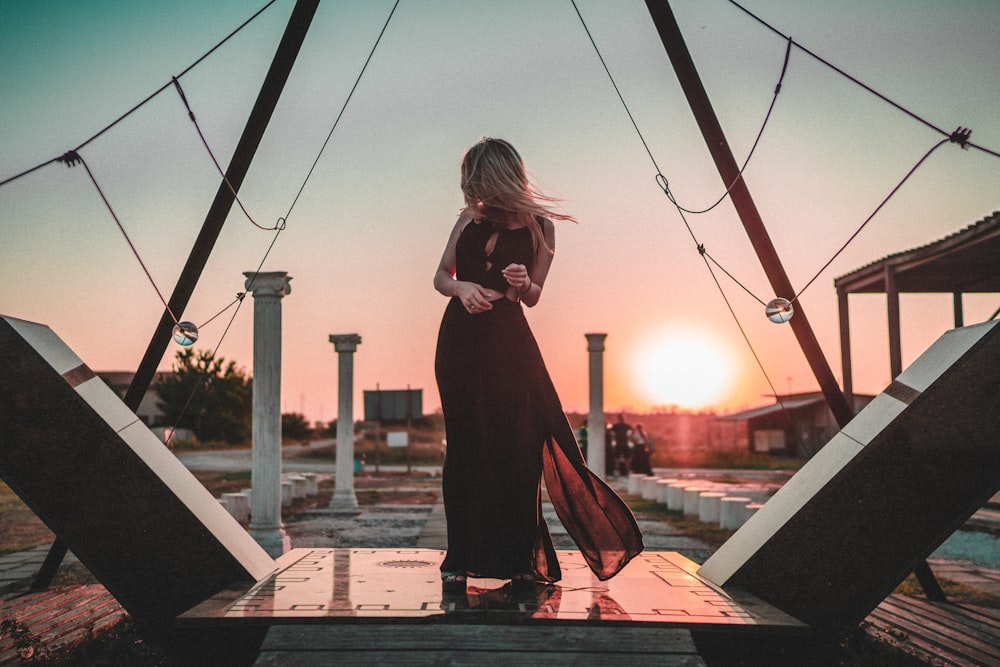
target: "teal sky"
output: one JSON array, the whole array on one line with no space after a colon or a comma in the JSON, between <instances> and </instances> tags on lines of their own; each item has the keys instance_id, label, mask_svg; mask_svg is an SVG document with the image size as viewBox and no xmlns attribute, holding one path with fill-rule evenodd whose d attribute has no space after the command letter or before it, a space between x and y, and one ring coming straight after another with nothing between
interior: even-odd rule
<instances>
[{"instance_id":1,"label":"teal sky","mask_svg":"<svg viewBox=\"0 0 1000 667\"><path fill-rule=\"evenodd\" d=\"M463 150L483 135L504 136L520 149L536 181L581 221L558 226L556 259L541 303L528 314L567 410L585 410L587 402L586 332L607 332L605 405L611 410L692 403L712 364L688 364L694 355L721 364L721 388L706 400L725 409L757 404L770 391L681 221L654 181L655 171L568 0L482 1L402 0L367 71L264 269L289 271L294 291L284 301L283 409L326 421L335 417L337 367L329 333L359 333L363 340L355 359L356 389L391 388L423 388L428 412L438 407L432 356L444 300L431 288L432 275L461 202L457 166ZM0 181L75 147L178 74L264 3L5 0L0 9ZM794 49L781 96L745 178L793 283L805 284L940 136ZM163 307L82 168L55 164L0 188L0 313L49 324L95 370L134 370ZM970 127L973 142L1000 151L1000 1L745 0L744 6L795 40L941 128ZM81 151L164 295L170 294L218 186L219 178L176 93L170 88ZM287 211L394 3L323 1L240 196L258 222L270 226ZM579 8L675 196L690 209L711 204L723 190L643 2L577 0ZM939 149L802 298L832 368L840 374L834 278L889 254L937 240L1000 209L1000 159L949 145ZM748 152L769 105L785 52L785 42L724 0L675 0L671 5L738 161ZM281 0L180 81L218 160L228 163L294 3ZM184 318L204 323L243 290L243 272L256 268L273 236L252 226L235 207ZM806 391L816 386L788 328L767 323L760 305L732 282L722 284L777 390ZM717 260L765 302L773 295L729 202L691 219L695 234ZM852 297L856 391L879 392L889 380L884 297ZM906 295L902 301L904 362L910 362L951 324L950 296ZM252 303L246 301L219 354L251 370ZM966 298L966 322L983 320L1000 306L998 294ZM214 348L224 329L224 316L202 329L203 347ZM677 381L649 387L649 369Z\"/></svg>"}]
</instances>

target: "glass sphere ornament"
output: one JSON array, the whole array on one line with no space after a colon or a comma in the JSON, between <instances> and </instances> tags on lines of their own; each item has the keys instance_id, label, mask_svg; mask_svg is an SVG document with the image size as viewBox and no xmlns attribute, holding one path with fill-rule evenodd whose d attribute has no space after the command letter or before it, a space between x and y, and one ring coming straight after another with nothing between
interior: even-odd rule
<instances>
[{"instance_id":1,"label":"glass sphere ornament","mask_svg":"<svg viewBox=\"0 0 1000 667\"><path fill-rule=\"evenodd\" d=\"M765 313L768 319L774 323L784 323L789 321L792 317L794 313L794 309L790 301L785 298L777 297L767 303L765 309Z\"/></svg>"},{"instance_id":2,"label":"glass sphere ornament","mask_svg":"<svg viewBox=\"0 0 1000 667\"><path fill-rule=\"evenodd\" d=\"M172 332L173 340L178 344L184 347L190 347L198 338L199 334L197 326L193 323L189 321L182 321L175 325Z\"/></svg>"}]
</instances>

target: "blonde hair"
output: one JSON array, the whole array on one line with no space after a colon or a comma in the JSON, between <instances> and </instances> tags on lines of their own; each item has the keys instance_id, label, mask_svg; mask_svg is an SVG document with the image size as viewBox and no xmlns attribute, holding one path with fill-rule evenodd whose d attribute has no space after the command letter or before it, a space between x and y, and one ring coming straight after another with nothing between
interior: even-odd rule
<instances>
[{"instance_id":1,"label":"blonde hair","mask_svg":"<svg viewBox=\"0 0 1000 667\"><path fill-rule=\"evenodd\" d=\"M572 216L556 211L553 206L558 200L542 193L530 183L522 158L510 143L502 139L485 137L465 152L461 165L461 188L467 205L473 212L476 218L487 217L490 210L498 212L517 226L527 226L532 236L533 249L544 247L548 249L540 226L535 223L536 215L545 218L575 221Z\"/></svg>"}]
</instances>

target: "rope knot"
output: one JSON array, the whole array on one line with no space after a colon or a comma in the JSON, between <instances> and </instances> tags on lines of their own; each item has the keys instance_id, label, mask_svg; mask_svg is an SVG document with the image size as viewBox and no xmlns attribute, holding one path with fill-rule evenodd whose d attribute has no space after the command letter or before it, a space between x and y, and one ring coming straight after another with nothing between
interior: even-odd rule
<instances>
[{"instance_id":1,"label":"rope knot","mask_svg":"<svg viewBox=\"0 0 1000 667\"><path fill-rule=\"evenodd\" d=\"M665 194L670 195L669 184L665 176L660 172L658 172L655 179L659 187L663 190Z\"/></svg>"},{"instance_id":2,"label":"rope knot","mask_svg":"<svg viewBox=\"0 0 1000 667\"><path fill-rule=\"evenodd\" d=\"M967 143L971 135L972 130L968 128L964 128L960 126L948 137L950 142L959 144L964 151L968 149Z\"/></svg>"},{"instance_id":3,"label":"rope knot","mask_svg":"<svg viewBox=\"0 0 1000 667\"><path fill-rule=\"evenodd\" d=\"M56 158L57 161L62 162L68 167L73 167L82 162L82 157L75 150L71 150Z\"/></svg>"},{"instance_id":4,"label":"rope knot","mask_svg":"<svg viewBox=\"0 0 1000 667\"><path fill-rule=\"evenodd\" d=\"M700 255L705 255L706 251L704 244L697 244L697 249Z\"/></svg>"}]
</instances>

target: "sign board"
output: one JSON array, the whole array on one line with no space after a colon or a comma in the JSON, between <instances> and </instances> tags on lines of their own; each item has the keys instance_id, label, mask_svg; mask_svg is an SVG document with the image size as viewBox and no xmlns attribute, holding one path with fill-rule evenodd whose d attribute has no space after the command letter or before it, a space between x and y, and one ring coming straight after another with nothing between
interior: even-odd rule
<instances>
[{"instance_id":1,"label":"sign board","mask_svg":"<svg viewBox=\"0 0 1000 667\"><path fill-rule=\"evenodd\" d=\"M364 390L364 413L366 421L380 421L415 419L423 417L422 404L422 389L407 390Z\"/></svg>"},{"instance_id":2,"label":"sign board","mask_svg":"<svg viewBox=\"0 0 1000 667\"><path fill-rule=\"evenodd\" d=\"M408 446L408 433L404 431L399 431L395 432L387 432L387 446L391 448L403 448Z\"/></svg>"}]
</instances>

